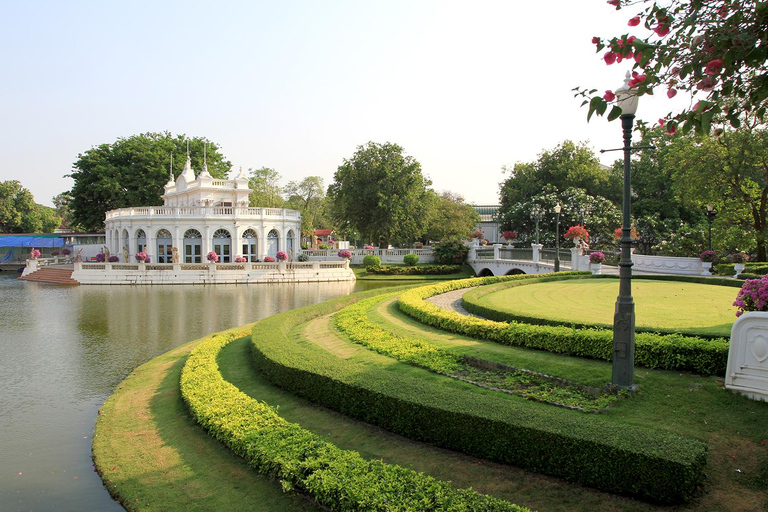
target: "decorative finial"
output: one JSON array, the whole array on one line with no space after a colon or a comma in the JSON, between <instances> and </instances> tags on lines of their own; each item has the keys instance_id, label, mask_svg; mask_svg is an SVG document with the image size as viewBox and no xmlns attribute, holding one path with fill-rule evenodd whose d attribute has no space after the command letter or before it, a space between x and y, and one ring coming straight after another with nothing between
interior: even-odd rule
<instances>
[{"instance_id":1,"label":"decorative finial","mask_svg":"<svg viewBox=\"0 0 768 512\"><path fill-rule=\"evenodd\" d=\"M173 173L173 152L171 149L170 154L170 158L169 173L169 177L170 181L173 181L174 178Z\"/></svg>"}]
</instances>

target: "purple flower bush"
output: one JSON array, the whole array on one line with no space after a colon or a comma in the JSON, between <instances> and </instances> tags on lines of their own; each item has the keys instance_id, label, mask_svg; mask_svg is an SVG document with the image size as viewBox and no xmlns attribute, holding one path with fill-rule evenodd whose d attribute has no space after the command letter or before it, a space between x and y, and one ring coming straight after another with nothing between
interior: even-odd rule
<instances>
[{"instance_id":1,"label":"purple flower bush","mask_svg":"<svg viewBox=\"0 0 768 512\"><path fill-rule=\"evenodd\" d=\"M95 258L97 262L105 262L106 260L106 255L103 253L98 253Z\"/></svg>"},{"instance_id":2,"label":"purple flower bush","mask_svg":"<svg viewBox=\"0 0 768 512\"><path fill-rule=\"evenodd\" d=\"M276 259L279 261L285 261L288 259L288 255L286 252L282 251L278 251L276 254Z\"/></svg>"},{"instance_id":3,"label":"purple flower bush","mask_svg":"<svg viewBox=\"0 0 768 512\"><path fill-rule=\"evenodd\" d=\"M749 279L745 281L737 295L737 297L733 304L738 309L735 316L740 317L743 313L751 311L764 311L768 310L768 274L759 279Z\"/></svg>"},{"instance_id":4,"label":"purple flower bush","mask_svg":"<svg viewBox=\"0 0 768 512\"><path fill-rule=\"evenodd\" d=\"M212 251L208 253L206 257L208 261L214 263L218 262L219 258L219 257L215 251Z\"/></svg>"},{"instance_id":5,"label":"purple flower bush","mask_svg":"<svg viewBox=\"0 0 768 512\"><path fill-rule=\"evenodd\" d=\"M108 259L107 260L111 263L119 262L119 257L116 255L110 255Z\"/></svg>"},{"instance_id":6,"label":"purple flower bush","mask_svg":"<svg viewBox=\"0 0 768 512\"><path fill-rule=\"evenodd\" d=\"M149 257L147 253L145 252L140 252L135 254L135 258L137 262L142 263L140 262L148 263L149 261Z\"/></svg>"},{"instance_id":7,"label":"purple flower bush","mask_svg":"<svg viewBox=\"0 0 768 512\"><path fill-rule=\"evenodd\" d=\"M589 257L590 263L597 264L601 264L605 262L606 258L604 253L599 251L595 251L595 252L590 253Z\"/></svg>"},{"instance_id":8,"label":"purple flower bush","mask_svg":"<svg viewBox=\"0 0 768 512\"><path fill-rule=\"evenodd\" d=\"M338 256L342 258L343 259L350 259L352 258L352 254L349 250L345 249L343 249L338 252Z\"/></svg>"},{"instance_id":9,"label":"purple flower bush","mask_svg":"<svg viewBox=\"0 0 768 512\"><path fill-rule=\"evenodd\" d=\"M716 255L715 251L711 250L706 250L700 254L700 260L703 262L714 262Z\"/></svg>"},{"instance_id":10,"label":"purple flower bush","mask_svg":"<svg viewBox=\"0 0 768 512\"><path fill-rule=\"evenodd\" d=\"M270 256L266 256L264 259L264 262L275 262L275 260L274 258Z\"/></svg>"}]
</instances>

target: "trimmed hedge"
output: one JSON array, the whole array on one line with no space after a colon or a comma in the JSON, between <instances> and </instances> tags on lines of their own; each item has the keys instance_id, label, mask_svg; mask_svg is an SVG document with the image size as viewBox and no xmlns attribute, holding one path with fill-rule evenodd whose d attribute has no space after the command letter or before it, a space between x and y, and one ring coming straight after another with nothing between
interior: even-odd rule
<instances>
[{"instance_id":1,"label":"trimmed hedge","mask_svg":"<svg viewBox=\"0 0 768 512\"><path fill-rule=\"evenodd\" d=\"M299 309L273 316L257 323L252 333L252 355L258 371L276 385L340 412L411 438L499 462L513 464L531 471L560 477L611 492L633 495L648 500L666 503L680 503L690 499L704 480L707 447L702 443L660 430L617 424L604 415L585 416L578 412L531 402L512 396L489 392L480 388L398 363L381 367L350 359L341 359L317 346L291 334L293 327L311 319L344 307L349 301L334 300L314 307Z\"/></svg>"},{"instance_id":2,"label":"trimmed hedge","mask_svg":"<svg viewBox=\"0 0 768 512\"><path fill-rule=\"evenodd\" d=\"M406 255L405 255L403 260L405 265L413 266L417 264L419 260L419 256L415 254L408 254Z\"/></svg>"},{"instance_id":3,"label":"trimmed hedge","mask_svg":"<svg viewBox=\"0 0 768 512\"><path fill-rule=\"evenodd\" d=\"M515 322L510 323L465 316L455 312L445 310L424 301L428 297L454 290L514 280L533 279L546 279L535 275L521 275L466 279L421 287L402 293L398 301L398 307L406 314L427 325L468 336L514 346L519 346L582 357L611 361L613 354L613 334L612 330L588 329L575 329L570 327L533 325ZM648 368L688 371L704 374L724 375L727 364L729 342L721 338L710 340L676 334L663 335L651 333L636 333L635 338L635 363ZM559 275L579 275L574 273L562 273Z\"/></svg>"},{"instance_id":4,"label":"trimmed hedge","mask_svg":"<svg viewBox=\"0 0 768 512\"><path fill-rule=\"evenodd\" d=\"M363 265L366 267L377 267L381 265L381 259L378 255L368 254L370 255L366 255L363 259Z\"/></svg>"},{"instance_id":5,"label":"trimmed hedge","mask_svg":"<svg viewBox=\"0 0 768 512\"><path fill-rule=\"evenodd\" d=\"M545 281L535 280L516 281L508 282L487 290L483 287L467 292L462 298L462 305L468 312L487 319L502 322L517 322L538 325L561 326L580 329L612 329L613 325L594 323L580 323L530 316L524 314L501 311L485 306L480 299L487 294L503 289L538 283ZM643 279L644 280L673 281L732 287L741 287L742 282L731 279L698 277L694 276L646 276L633 276L633 280ZM723 340L723 337L713 334L701 333L694 329L676 329L645 327L636 327L634 331L661 334L679 334L706 339L716 339ZM600 276L566 276L557 278L556 280L580 279L586 278L619 280L619 276L598 275Z\"/></svg>"},{"instance_id":6,"label":"trimmed hedge","mask_svg":"<svg viewBox=\"0 0 768 512\"><path fill-rule=\"evenodd\" d=\"M388 275L442 275L458 273L462 271L462 265L432 265L410 266L398 266L381 265L377 266L366 266L366 272L371 274Z\"/></svg>"},{"instance_id":7,"label":"trimmed hedge","mask_svg":"<svg viewBox=\"0 0 768 512\"><path fill-rule=\"evenodd\" d=\"M275 408L251 398L223 379L215 359L221 349L238 336L214 334L191 353L182 371L181 382L182 395L197 421L215 437L261 472L277 477L286 491L296 488L309 494L319 504L334 510L445 510L466 511L479 510L524 512L528 510L508 502L467 489L454 489L449 484L424 474L379 460L365 460L357 452L340 449L319 436L281 418Z\"/></svg>"},{"instance_id":8,"label":"trimmed hedge","mask_svg":"<svg viewBox=\"0 0 768 512\"><path fill-rule=\"evenodd\" d=\"M746 262L744 273L739 275L747 274L760 276L768 274L768 263L762 262ZM734 263L722 263L714 266L714 272L720 275L727 275L732 276L735 274Z\"/></svg>"}]
</instances>

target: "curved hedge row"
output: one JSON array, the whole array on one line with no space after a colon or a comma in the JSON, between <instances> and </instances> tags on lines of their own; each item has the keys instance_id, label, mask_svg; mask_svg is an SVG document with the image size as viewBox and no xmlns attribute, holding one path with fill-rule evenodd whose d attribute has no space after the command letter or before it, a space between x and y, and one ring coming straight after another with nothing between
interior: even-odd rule
<instances>
[{"instance_id":1,"label":"curved hedge row","mask_svg":"<svg viewBox=\"0 0 768 512\"><path fill-rule=\"evenodd\" d=\"M409 469L375 460L366 460L356 452L339 449L319 436L281 418L273 407L249 397L221 377L216 360L219 351L238 336L218 336L214 334L191 353L182 371L181 382L182 396L199 423L257 470L280 479L285 490L296 488L309 494L320 504L335 510L395 510L510 511L523 512L527 509L490 496L480 494L470 489L454 489L447 483Z\"/></svg>"},{"instance_id":2,"label":"curved hedge row","mask_svg":"<svg viewBox=\"0 0 768 512\"><path fill-rule=\"evenodd\" d=\"M493 289L486 290L482 287L465 294L462 299L462 305L468 312L487 319L502 322L516 322L539 325L562 326L579 329L612 329L612 325L596 323L577 323L544 318L517 313L502 311L485 306L480 299L484 296L502 289L524 285L535 284L542 281L536 280L507 282ZM734 287L740 287L742 282L730 279L714 278L703 278L691 276L634 276L633 280L641 279L663 281L677 281L690 283ZM636 327L636 332L647 332L659 334L678 334L706 339L719 339L724 340L722 336L696 332L696 329L677 329L642 327ZM588 277L594 279L611 279L618 280L618 276L601 276ZM584 276L567 276L557 279L562 280L578 278L584 278Z\"/></svg>"},{"instance_id":3,"label":"curved hedge row","mask_svg":"<svg viewBox=\"0 0 768 512\"><path fill-rule=\"evenodd\" d=\"M461 265L431 265L410 266L374 265L366 265L366 272L370 274L383 275L446 275L459 273L463 270Z\"/></svg>"},{"instance_id":4,"label":"curved hedge row","mask_svg":"<svg viewBox=\"0 0 768 512\"><path fill-rule=\"evenodd\" d=\"M400 309L408 315L425 324L451 332L514 346L519 346L576 356L611 361L612 353L613 334L611 330L589 329L575 329L571 327L533 325L514 322L510 323L465 316L455 312L446 310L424 301L428 297L458 289L491 284L518 279L545 279L535 275L521 275L470 279L420 287L401 294L398 303ZM724 375L727 364L729 342L721 338L710 340L676 334L662 335L651 333L636 333L635 338L635 363L648 368L690 371L702 374ZM574 273L562 273L562 275L574 275Z\"/></svg>"},{"instance_id":5,"label":"curved hedge row","mask_svg":"<svg viewBox=\"0 0 768 512\"><path fill-rule=\"evenodd\" d=\"M349 301L334 300L316 307L290 311L260 321L252 331L252 355L259 372L276 385L340 412L411 438L491 460L515 465L531 471L556 476L611 492L633 495L644 499L666 503L677 503L689 500L703 481L707 450L703 443L658 430L616 424L607 417L597 415L586 417L578 412L530 402L520 398L496 393L398 363L382 367L351 359L341 359L314 344L292 334L293 327L311 319L344 307Z\"/></svg>"}]
</instances>

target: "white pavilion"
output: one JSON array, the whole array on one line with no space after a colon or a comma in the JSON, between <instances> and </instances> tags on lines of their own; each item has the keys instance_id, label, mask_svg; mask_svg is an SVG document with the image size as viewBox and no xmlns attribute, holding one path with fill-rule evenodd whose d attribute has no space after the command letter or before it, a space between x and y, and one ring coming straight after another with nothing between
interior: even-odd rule
<instances>
[{"instance_id":1,"label":"white pavilion","mask_svg":"<svg viewBox=\"0 0 768 512\"><path fill-rule=\"evenodd\" d=\"M249 262L261 261L267 256L275 257L277 251L285 251L292 260L298 255L302 215L296 210L271 208L249 207L248 179L241 168L237 177L231 181L212 178L205 163L202 170L196 178L188 152L183 172L174 181L172 172L164 189L163 206L132 207L113 210L106 213L105 229L107 246L111 254L119 256L120 260L132 260L137 252L146 252L153 263L207 263L206 256L211 251L216 252L221 263L229 263L242 256ZM173 261L175 248L177 261Z\"/></svg>"}]
</instances>

